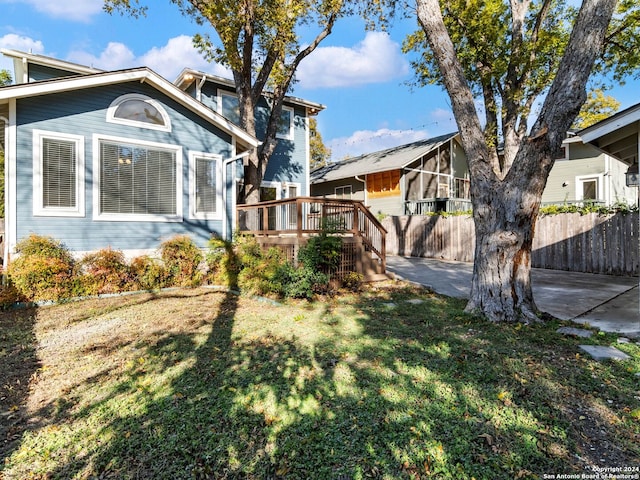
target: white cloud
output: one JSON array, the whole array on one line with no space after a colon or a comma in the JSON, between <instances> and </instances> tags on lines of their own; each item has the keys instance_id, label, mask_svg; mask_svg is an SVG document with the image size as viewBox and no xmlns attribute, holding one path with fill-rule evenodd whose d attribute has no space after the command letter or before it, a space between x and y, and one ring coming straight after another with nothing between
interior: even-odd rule
<instances>
[{"instance_id":1,"label":"white cloud","mask_svg":"<svg viewBox=\"0 0 640 480\"><path fill-rule=\"evenodd\" d=\"M191 36L182 35L170 39L165 46L159 48L155 47L140 57L141 64L147 66L172 81L175 79L182 69L186 67L202 71L227 78L231 78L231 72L226 68L218 64L214 64L208 63L193 45Z\"/></svg>"},{"instance_id":2,"label":"white cloud","mask_svg":"<svg viewBox=\"0 0 640 480\"><path fill-rule=\"evenodd\" d=\"M301 62L297 76L301 87L309 89L323 87L342 87L384 82L404 76L409 72L408 62L403 58L399 44L391 40L388 34L380 32L368 32L363 41L350 48L333 46L329 47L319 47L307 58Z\"/></svg>"},{"instance_id":3,"label":"white cloud","mask_svg":"<svg viewBox=\"0 0 640 480\"><path fill-rule=\"evenodd\" d=\"M117 42L110 42L105 49L101 52L99 56L96 56L84 51L73 51L67 56L67 60L76 63L104 70L115 70L137 66L136 58L133 52L124 44Z\"/></svg>"},{"instance_id":4,"label":"white cloud","mask_svg":"<svg viewBox=\"0 0 640 480\"><path fill-rule=\"evenodd\" d=\"M33 7L36 11L52 17L61 18L68 20L82 22L89 22L92 16L101 12L104 4L103 0L20 0L22 4L25 3ZM3 0L4 3L18 3L18 0Z\"/></svg>"},{"instance_id":5,"label":"white cloud","mask_svg":"<svg viewBox=\"0 0 640 480\"><path fill-rule=\"evenodd\" d=\"M30 52L37 54L42 54L44 51L44 46L41 41L37 41L25 36L22 36L12 33L0 37L0 47L4 48Z\"/></svg>"},{"instance_id":6,"label":"white cloud","mask_svg":"<svg viewBox=\"0 0 640 480\"><path fill-rule=\"evenodd\" d=\"M44 51L44 46L41 41L37 41L25 36L22 36L12 33L0 37L0 48L12 49L22 51L31 52L35 54L42 54ZM13 60L0 54L0 70L9 70L12 76L14 75Z\"/></svg>"},{"instance_id":7,"label":"white cloud","mask_svg":"<svg viewBox=\"0 0 640 480\"><path fill-rule=\"evenodd\" d=\"M428 138L430 133L425 130L394 130L386 128L382 128L375 131L369 130L362 130L354 132L350 137L339 137L327 142L327 146L331 149L332 155L332 160L336 161L341 160L347 157L353 157L368 153L374 152Z\"/></svg>"},{"instance_id":8,"label":"white cloud","mask_svg":"<svg viewBox=\"0 0 640 480\"><path fill-rule=\"evenodd\" d=\"M75 51L70 53L67 60L105 70L113 70L143 66L147 66L172 82L183 68L187 67L204 71L212 74L230 78L230 74L227 69L217 64L209 64L193 46L190 37L185 34L171 39L162 47L155 47L140 56L136 56L125 44L111 41L98 57L83 51Z\"/></svg>"}]
</instances>

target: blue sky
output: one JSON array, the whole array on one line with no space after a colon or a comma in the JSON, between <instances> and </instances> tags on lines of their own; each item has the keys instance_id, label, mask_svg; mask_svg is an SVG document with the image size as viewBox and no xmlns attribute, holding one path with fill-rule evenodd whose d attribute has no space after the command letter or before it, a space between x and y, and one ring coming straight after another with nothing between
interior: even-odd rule
<instances>
[{"instance_id":1,"label":"blue sky","mask_svg":"<svg viewBox=\"0 0 640 480\"><path fill-rule=\"evenodd\" d=\"M447 96L437 85L414 90L405 84L413 78L408 59L399 51L403 38L416 27L413 20L397 20L388 34L380 32L366 32L360 19L343 19L314 53L303 61L293 95L326 105L326 109L318 115L319 128L325 142L331 149L335 160L438 135L457 130ZM143 66L148 66L172 82L184 66L227 77L228 73L221 66L206 63L191 44L192 34L206 30L180 15L176 6L165 0L144 2L152 5L146 18L135 19L117 14L110 16L102 11L103 0L0 0L0 47L28 51L107 70ZM639 81L610 91L626 108L640 101L638 94ZM0 56L0 67L13 71L12 64Z\"/></svg>"}]
</instances>

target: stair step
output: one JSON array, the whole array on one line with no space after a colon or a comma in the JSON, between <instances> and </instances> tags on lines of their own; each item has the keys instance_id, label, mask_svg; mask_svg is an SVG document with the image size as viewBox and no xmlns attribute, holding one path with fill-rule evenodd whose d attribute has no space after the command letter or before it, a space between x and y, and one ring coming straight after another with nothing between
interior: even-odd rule
<instances>
[{"instance_id":1,"label":"stair step","mask_svg":"<svg viewBox=\"0 0 640 480\"><path fill-rule=\"evenodd\" d=\"M363 281L366 282L376 282L381 281L392 280L395 278L393 274L389 272L390 273L373 273L365 274L364 277Z\"/></svg>"}]
</instances>

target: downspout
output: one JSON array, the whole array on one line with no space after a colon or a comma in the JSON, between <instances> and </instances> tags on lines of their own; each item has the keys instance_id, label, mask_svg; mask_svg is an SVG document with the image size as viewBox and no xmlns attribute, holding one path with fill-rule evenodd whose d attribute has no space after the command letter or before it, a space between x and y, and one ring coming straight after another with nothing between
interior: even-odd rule
<instances>
[{"instance_id":1,"label":"downspout","mask_svg":"<svg viewBox=\"0 0 640 480\"><path fill-rule=\"evenodd\" d=\"M358 178L360 177L356 175L354 178L358 181L363 183L364 185L364 205L367 206L368 202L367 191L366 176L365 179Z\"/></svg>"},{"instance_id":2,"label":"downspout","mask_svg":"<svg viewBox=\"0 0 640 480\"><path fill-rule=\"evenodd\" d=\"M4 215L3 250L3 265L5 273L9 262L9 243L7 235L8 231L7 225L10 215L10 200L7 194L7 184L10 180L10 167L11 155L7 155L12 151L11 146L7 147L7 143L10 143L11 140L9 132L9 127L10 123L9 119L3 116L0 116L0 121L4 122L4 143L3 147L4 161L4 192L5 196L3 217ZM5 283L6 279L5 275L3 275L3 284Z\"/></svg>"},{"instance_id":3,"label":"downspout","mask_svg":"<svg viewBox=\"0 0 640 480\"><path fill-rule=\"evenodd\" d=\"M200 82L196 85L196 100L200 101L201 103L202 92L202 88L205 83L207 79L206 73L202 78Z\"/></svg>"},{"instance_id":4,"label":"downspout","mask_svg":"<svg viewBox=\"0 0 640 480\"><path fill-rule=\"evenodd\" d=\"M612 183L613 181L610 168L611 168L610 159L609 155L605 154L605 161L604 176L607 177L605 182L603 186L605 190L604 193L605 199L605 203L607 207L612 207Z\"/></svg>"},{"instance_id":5,"label":"downspout","mask_svg":"<svg viewBox=\"0 0 640 480\"><path fill-rule=\"evenodd\" d=\"M223 187L222 191L223 199L223 226L222 233L223 239L228 240L228 227L229 213L227 209L227 177L226 172L228 164L239 160L249 155L253 150L248 150L240 154L235 155L227 159L223 160L222 177L222 183ZM235 195L231 207L231 218L234 219L235 207ZM236 176L236 164L232 163L232 177L235 182Z\"/></svg>"}]
</instances>

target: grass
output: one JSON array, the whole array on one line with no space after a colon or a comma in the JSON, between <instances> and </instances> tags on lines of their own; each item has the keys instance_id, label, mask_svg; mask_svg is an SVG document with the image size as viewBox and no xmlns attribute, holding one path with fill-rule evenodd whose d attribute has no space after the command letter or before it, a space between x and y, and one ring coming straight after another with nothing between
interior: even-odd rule
<instances>
[{"instance_id":1,"label":"grass","mask_svg":"<svg viewBox=\"0 0 640 480\"><path fill-rule=\"evenodd\" d=\"M4 371L0 386L0 459L0 479L32 478L167 478L331 479L396 478L496 479L537 478L545 474L582 473L592 466L635 466L640 454L639 346L632 343L616 345L633 357L625 362L598 363L580 354L578 343L616 344L615 335L596 335L588 340L563 337L555 333L560 321L530 326L491 324L463 313L463 303L398 283L386 283L361 292L313 302L292 302L284 305L203 289L127 296L4 313L0 320L0 373Z\"/></svg>"}]
</instances>

